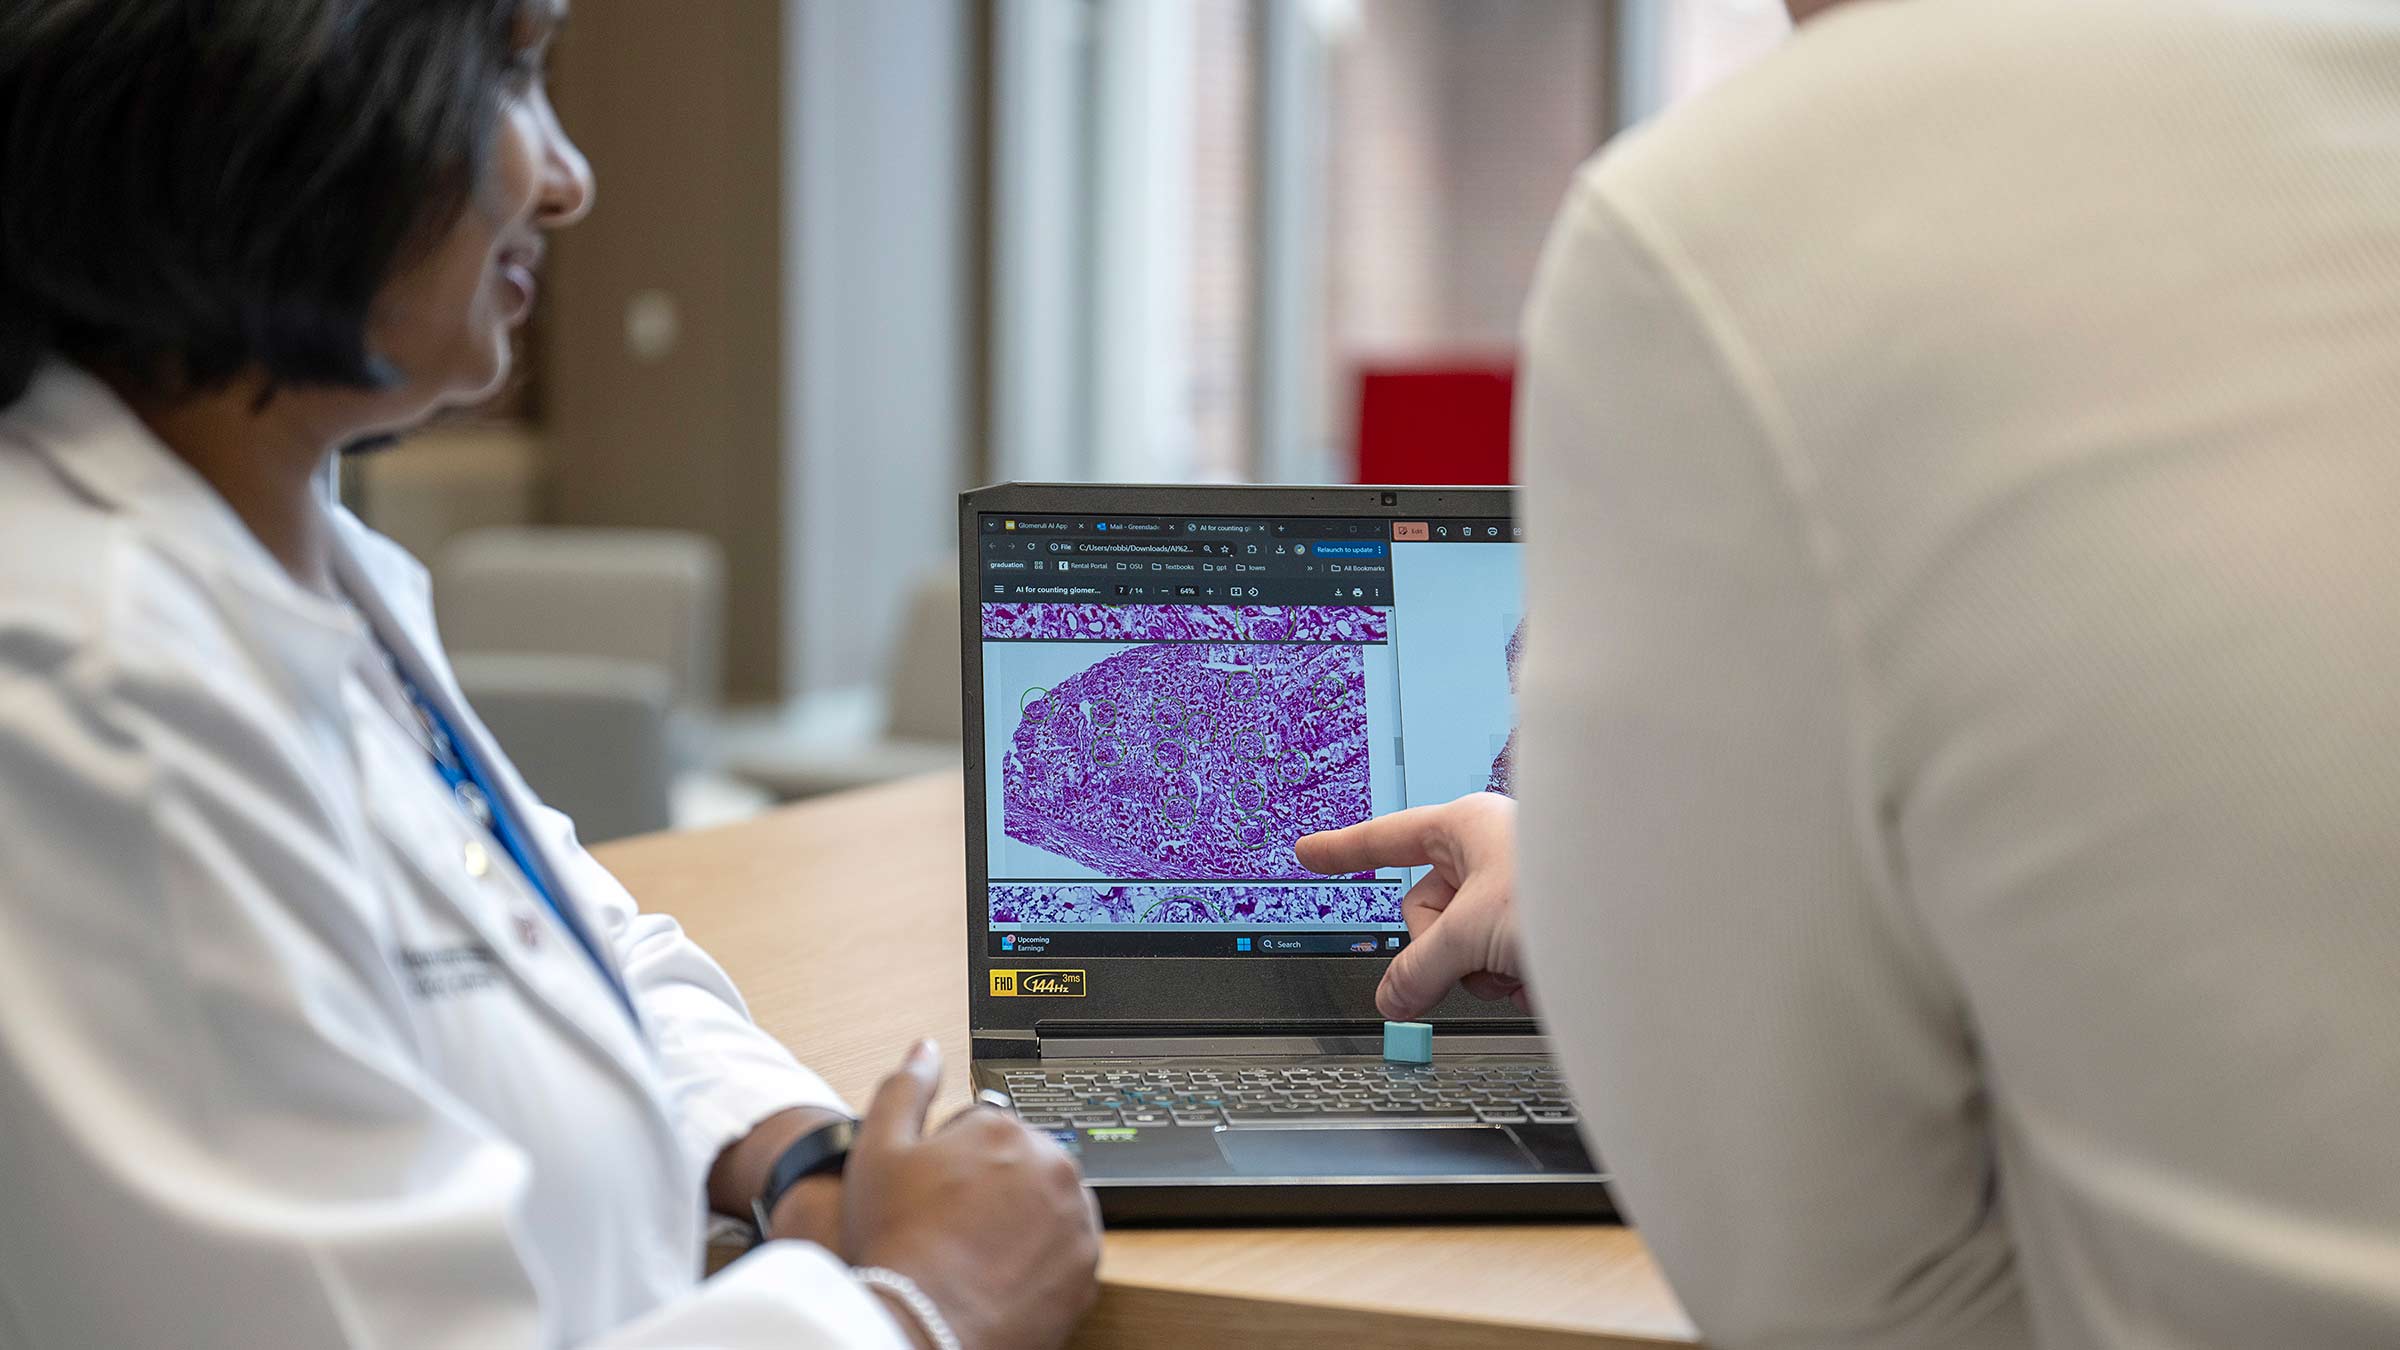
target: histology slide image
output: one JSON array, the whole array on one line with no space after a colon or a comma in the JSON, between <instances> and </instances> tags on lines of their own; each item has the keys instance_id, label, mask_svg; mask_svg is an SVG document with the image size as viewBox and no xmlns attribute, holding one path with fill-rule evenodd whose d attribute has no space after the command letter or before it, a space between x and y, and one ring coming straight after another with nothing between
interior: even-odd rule
<instances>
[{"instance_id":1,"label":"histology slide image","mask_svg":"<svg viewBox=\"0 0 2400 1350\"><path fill-rule=\"evenodd\" d=\"M1354 642L1153 642L1121 647L1094 644L1092 659L1067 677L1017 693L1014 728L988 727L1006 737L999 778L1006 836L1072 862L1096 878L1131 880L1315 880L1292 848L1302 834L1353 824L1371 815L1365 660Z\"/></svg>"}]
</instances>

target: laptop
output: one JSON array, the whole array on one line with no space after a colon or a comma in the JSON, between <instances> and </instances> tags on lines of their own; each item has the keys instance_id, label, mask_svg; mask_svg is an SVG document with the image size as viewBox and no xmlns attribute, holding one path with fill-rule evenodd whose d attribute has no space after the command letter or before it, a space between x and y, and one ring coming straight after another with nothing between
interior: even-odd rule
<instances>
[{"instance_id":1,"label":"laptop","mask_svg":"<svg viewBox=\"0 0 2400 1350\"><path fill-rule=\"evenodd\" d=\"M1522 636L1521 537L1507 489L1198 487L1006 484L963 494L960 513L972 1072L979 1097L1054 1135L1078 1160L1110 1223L1611 1216L1610 1202L1539 1028L1512 1006L1454 993L1432 1013L1431 1063L1390 1062L1373 996L1386 965L1409 941L1401 900L1419 873L1404 868L1325 878L1298 864L1300 835L1482 790L1512 791L1515 677Z\"/></svg>"}]
</instances>

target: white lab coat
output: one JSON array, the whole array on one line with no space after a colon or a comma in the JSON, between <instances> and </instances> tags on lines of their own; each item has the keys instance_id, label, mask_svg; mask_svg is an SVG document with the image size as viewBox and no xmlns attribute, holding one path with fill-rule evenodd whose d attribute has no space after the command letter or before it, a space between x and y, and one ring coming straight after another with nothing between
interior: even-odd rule
<instances>
[{"instance_id":1,"label":"white lab coat","mask_svg":"<svg viewBox=\"0 0 2400 1350\"><path fill-rule=\"evenodd\" d=\"M702 1284L705 1170L721 1148L774 1110L838 1098L754 1025L720 969L665 917L645 914L526 787L462 700L436 638L425 573L400 549L338 511L338 572L356 611L299 589L216 495L94 379L54 364L0 421L0 1346L904 1346L897 1323L825 1250L773 1242ZM373 684L377 634L472 745L639 1006L641 1027L503 854L478 878L464 861L477 833Z\"/></svg>"}]
</instances>

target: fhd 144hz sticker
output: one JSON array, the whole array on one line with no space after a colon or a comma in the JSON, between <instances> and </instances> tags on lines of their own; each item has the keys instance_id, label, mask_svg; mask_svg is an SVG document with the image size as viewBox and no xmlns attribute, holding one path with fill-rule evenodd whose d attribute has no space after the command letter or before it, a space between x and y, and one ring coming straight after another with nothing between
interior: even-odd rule
<instances>
[{"instance_id":1,"label":"fhd 144hz sticker","mask_svg":"<svg viewBox=\"0 0 2400 1350\"><path fill-rule=\"evenodd\" d=\"M1084 997L1087 992L1086 972L1082 970L1000 970L990 970L990 994L994 997Z\"/></svg>"}]
</instances>

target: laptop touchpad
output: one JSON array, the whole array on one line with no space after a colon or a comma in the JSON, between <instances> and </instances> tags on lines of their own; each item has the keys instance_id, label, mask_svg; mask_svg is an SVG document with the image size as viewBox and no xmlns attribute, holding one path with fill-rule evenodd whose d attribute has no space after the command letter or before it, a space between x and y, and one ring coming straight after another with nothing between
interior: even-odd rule
<instances>
[{"instance_id":1,"label":"laptop touchpad","mask_svg":"<svg viewBox=\"0 0 2400 1350\"><path fill-rule=\"evenodd\" d=\"M1487 1126L1424 1126L1357 1129L1255 1127L1218 1130L1214 1136L1225 1160L1239 1175L1264 1177L1505 1175L1540 1172L1542 1167L1503 1129Z\"/></svg>"}]
</instances>

